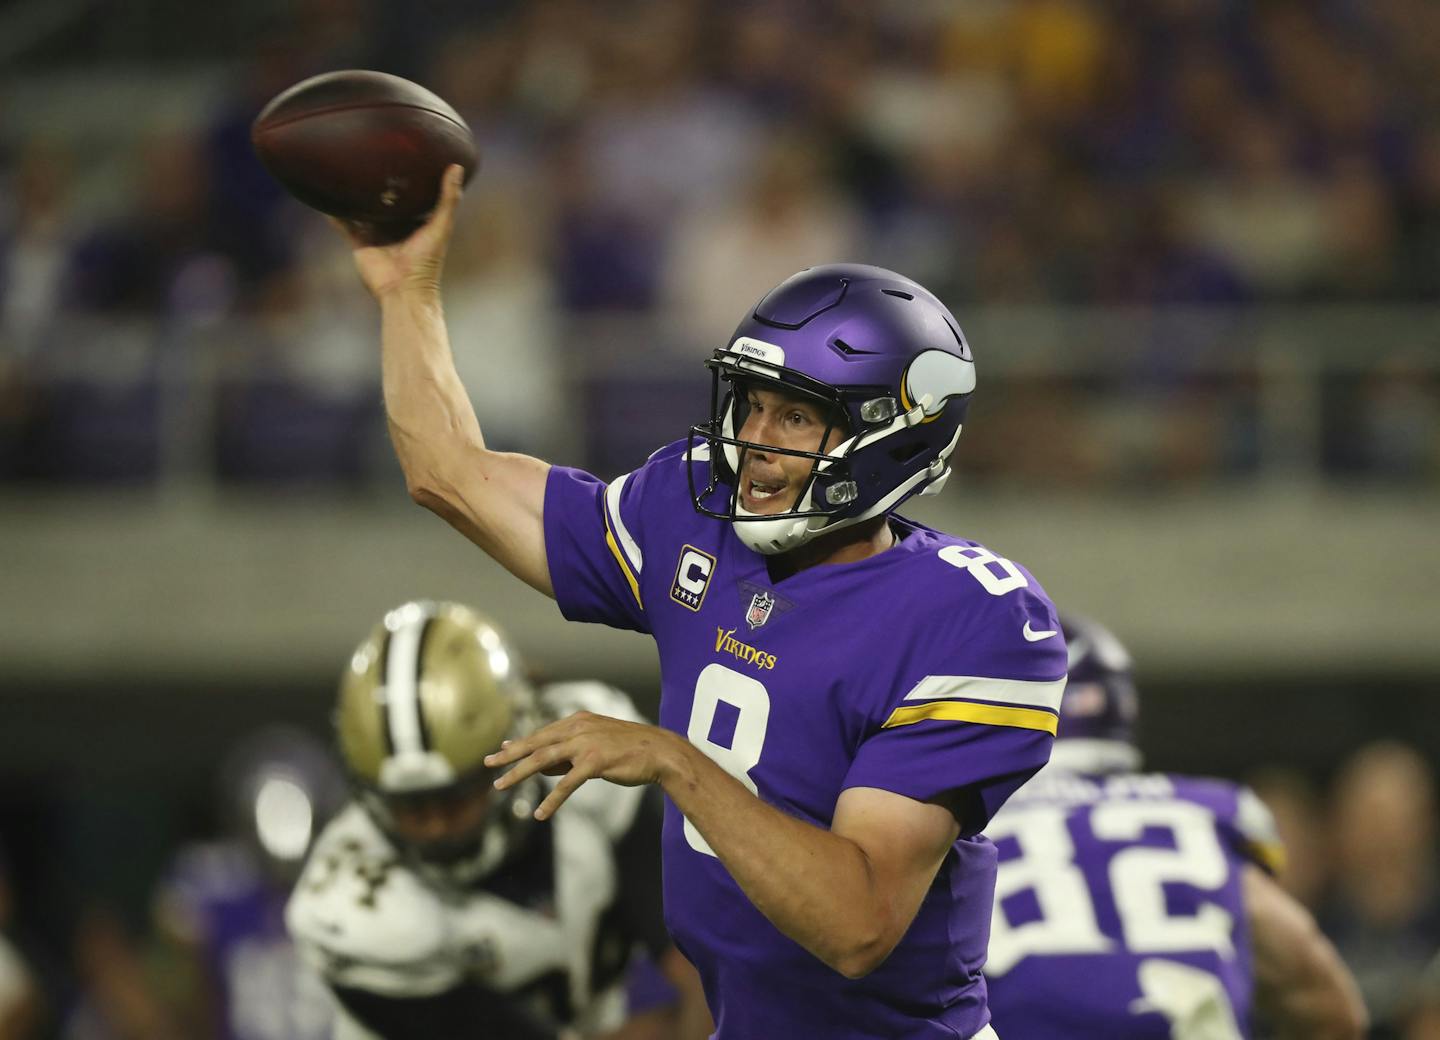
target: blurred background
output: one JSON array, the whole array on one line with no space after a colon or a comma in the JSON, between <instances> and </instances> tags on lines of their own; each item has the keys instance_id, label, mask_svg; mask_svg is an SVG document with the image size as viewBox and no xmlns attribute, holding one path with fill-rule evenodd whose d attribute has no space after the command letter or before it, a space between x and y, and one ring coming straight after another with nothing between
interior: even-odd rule
<instances>
[{"instance_id":1,"label":"blurred background","mask_svg":"<svg viewBox=\"0 0 1440 1040\"><path fill-rule=\"evenodd\" d=\"M603 677L653 707L657 672L649 640L562 622L558 613L409 501L386 439L379 394L376 314L337 235L270 181L249 150L248 123L271 96L303 77L342 67L378 68L424 82L467 116L484 157L462 209L445 289L456 360L492 442L613 477L709 414L704 358L767 288L805 265L843 259L893 266L949 302L974 348L981 380L947 493L911 513L1025 562L1064 609L1094 615L1130 644L1144 699L1143 748L1152 767L1250 779L1278 812L1293 852L1287 884L1316 911L1363 983L1380 1036L1440 1037L1440 923L1434 774L1440 743L1440 10L1433 0L921 0L885 5L843 0L396 1L7 0L0 5L0 924L0 1036L298 1038L314 1023L241 1020L184 987L222 972L196 944L195 856L249 833L233 819L238 749L268 726L323 743L338 668L383 611L413 596L458 598L495 614L544 678Z\"/></svg>"}]
</instances>

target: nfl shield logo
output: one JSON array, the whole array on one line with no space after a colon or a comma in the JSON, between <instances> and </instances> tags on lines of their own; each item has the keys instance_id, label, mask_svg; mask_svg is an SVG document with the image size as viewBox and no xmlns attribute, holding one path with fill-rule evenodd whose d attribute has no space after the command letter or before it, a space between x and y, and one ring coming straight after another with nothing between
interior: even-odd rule
<instances>
[{"instance_id":1,"label":"nfl shield logo","mask_svg":"<svg viewBox=\"0 0 1440 1040\"><path fill-rule=\"evenodd\" d=\"M767 592L760 591L753 594L746 616L747 623L752 630L757 628L766 623L775 604L775 598Z\"/></svg>"}]
</instances>

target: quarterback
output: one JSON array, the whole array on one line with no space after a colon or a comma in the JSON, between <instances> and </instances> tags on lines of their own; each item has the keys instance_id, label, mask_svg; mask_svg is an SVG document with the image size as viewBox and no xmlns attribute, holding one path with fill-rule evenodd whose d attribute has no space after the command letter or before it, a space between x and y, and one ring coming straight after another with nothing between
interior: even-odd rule
<instances>
[{"instance_id":1,"label":"quarterback","mask_svg":"<svg viewBox=\"0 0 1440 1040\"><path fill-rule=\"evenodd\" d=\"M321 833L287 906L286 921L304 957L319 970L340 1008L335 1038L554 1040L559 1037L629 1035L612 1032L626 1020L625 983L638 955L648 951L682 996L676 1040L701 1040L710 1025L698 979L666 937L660 903L658 794L651 789L594 784L577 796L575 808L546 828L531 817L552 781L539 777L495 794L483 755L548 720L582 709L640 723L626 695L599 683L567 683L531 690L513 649L493 625L463 605L414 602L392 610L353 654L342 680L336 715L340 752L359 796Z\"/></svg>"},{"instance_id":2,"label":"quarterback","mask_svg":"<svg viewBox=\"0 0 1440 1040\"><path fill-rule=\"evenodd\" d=\"M1269 812L1249 789L1218 779L1140 772L1134 730L1138 707L1128 654L1110 632L1091 621L1070 617L1062 619L1071 661L1052 762L1013 797L986 830L1001 852L987 973L997 1030L1008 1040L1046 1040L1053 1037L1102 1040L1248 1040L1257 1009L1284 1035L1319 1040L1359 1040L1366 1020L1353 979L1306 911L1271 878L1284 856Z\"/></svg>"},{"instance_id":3,"label":"quarterback","mask_svg":"<svg viewBox=\"0 0 1440 1040\"><path fill-rule=\"evenodd\" d=\"M510 768L496 783L507 791L542 773L561 777L535 810L546 820L589 779L662 787L668 798L663 844L666 921L674 940L700 971L719 1037L962 1038L992 1036L981 968L988 936L996 851L980 833L1006 798L1048 760L1065 673L1065 648L1050 600L1026 569L974 542L940 533L894 515L906 499L941 489L975 382L973 356L952 314L923 287L890 271L856 264L810 268L785 281L747 312L734 336L711 356L712 415L633 472L606 483L583 472L488 449L451 357L438 287L461 185L453 167L431 220L405 242L381 248L354 242L360 275L381 304L384 387L391 435L411 493L531 586L556 599L565 617L647 632L656 640L662 675L660 728L581 712L509 742L486 764Z\"/></svg>"}]
</instances>

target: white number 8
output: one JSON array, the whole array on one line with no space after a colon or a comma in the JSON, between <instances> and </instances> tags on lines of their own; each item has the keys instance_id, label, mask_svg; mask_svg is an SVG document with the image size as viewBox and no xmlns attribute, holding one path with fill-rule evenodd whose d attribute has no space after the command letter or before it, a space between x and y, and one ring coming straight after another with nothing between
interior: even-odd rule
<instances>
[{"instance_id":1,"label":"white number 8","mask_svg":"<svg viewBox=\"0 0 1440 1040\"><path fill-rule=\"evenodd\" d=\"M687 734L689 741L757 796L757 786L748 774L759 762L767 729L770 704L767 688L756 679L717 663L704 667L697 679ZM717 709L722 701L738 711L733 737L728 747L710 740L710 734ZM715 852L687 818L683 826L686 838L692 849L713 857Z\"/></svg>"},{"instance_id":2,"label":"white number 8","mask_svg":"<svg viewBox=\"0 0 1440 1040\"><path fill-rule=\"evenodd\" d=\"M989 550L979 546L969 546L951 545L939 551L940 558L953 566L969 572L990 594L998 596L1028 586L1028 580L1010 560L995 555ZM991 565L999 568L1003 575L998 575L991 569Z\"/></svg>"}]
</instances>

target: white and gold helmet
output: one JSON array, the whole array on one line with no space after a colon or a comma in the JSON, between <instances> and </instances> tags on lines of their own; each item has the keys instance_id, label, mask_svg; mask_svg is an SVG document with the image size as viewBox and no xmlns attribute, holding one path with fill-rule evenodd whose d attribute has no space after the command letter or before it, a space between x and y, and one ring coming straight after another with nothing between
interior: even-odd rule
<instances>
[{"instance_id":1,"label":"white and gold helmet","mask_svg":"<svg viewBox=\"0 0 1440 1040\"><path fill-rule=\"evenodd\" d=\"M475 877L488 872L502 860L516 829L530 819L535 793L528 784L497 795L490 786L495 774L482 761L505 741L530 732L537 723L535 697L514 648L494 624L473 609L456 603L413 601L391 610L355 651L342 676L335 719L341 756L368 812L402 850L426 862ZM399 812L439 800L489 797L483 816L463 832L422 840L396 824Z\"/></svg>"}]
</instances>

